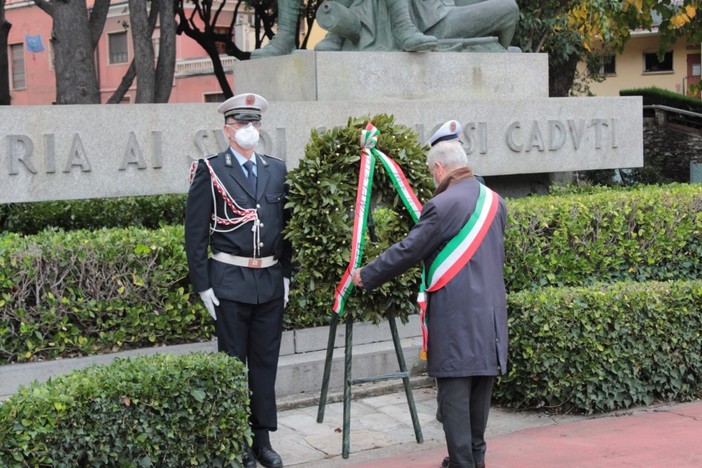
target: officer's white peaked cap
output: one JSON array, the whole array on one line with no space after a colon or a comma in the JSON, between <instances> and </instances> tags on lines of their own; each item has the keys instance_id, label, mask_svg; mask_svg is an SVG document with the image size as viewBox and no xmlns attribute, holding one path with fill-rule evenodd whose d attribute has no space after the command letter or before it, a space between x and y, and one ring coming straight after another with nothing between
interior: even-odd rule
<instances>
[{"instance_id":1,"label":"officer's white peaked cap","mask_svg":"<svg viewBox=\"0 0 702 468\"><path fill-rule=\"evenodd\" d=\"M228 99L219 106L218 111L224 115L225 119L231 117L237 120L248 121L260 121L262 113L266 111L268 107L268 103L266 99L257 94L251 93L242 93L234 96Z\"/></svg>"},{"instance_id":2,"label":"officer's white peaked cap","mask_svg":"<svg viewBox=\"0 0 702 468\"><path fill-rule=\"evenodd\" d=\"M455 140L459 139L462 132L462 128L459 122L455 120L449 120L440 127L429 139L425 144L429 146L433 146L438 143L442 141Z\"/></svg>"}]
</instances>

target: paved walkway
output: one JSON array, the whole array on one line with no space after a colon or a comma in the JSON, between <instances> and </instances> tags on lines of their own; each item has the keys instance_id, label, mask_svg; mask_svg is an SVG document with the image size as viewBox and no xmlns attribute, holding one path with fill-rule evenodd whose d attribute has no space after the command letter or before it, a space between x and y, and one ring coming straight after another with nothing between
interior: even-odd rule
<instances>
[{"instance_id":1,"label":"paved walkway","mask_svg":"<svg viewBox=\"0 0 702 468\"><path fill-rule=\"evenodd\" d=\"M549 415L545 413L515 412L493 407L487 430L488 454L486 462L489 468L572 467L629 467L648 466L681 468L702 466L702 400L692 403L654 406L603 416ZM273 446L281 455L287 467L315 467L324 468L340 466L362 468L437 468L446 453L442 428L435 418L436 404L434 387L415 388L414 395L424 440L421 444L416 442L404 390L376 396L372 394L353 400L351 407L350 457L342 459L342 402L327 403L323 423L316 423L318 404L310 399L306 406L286 409L284 401L279 412L279 430L271 435Z\"/></svg>"}]
</instances>

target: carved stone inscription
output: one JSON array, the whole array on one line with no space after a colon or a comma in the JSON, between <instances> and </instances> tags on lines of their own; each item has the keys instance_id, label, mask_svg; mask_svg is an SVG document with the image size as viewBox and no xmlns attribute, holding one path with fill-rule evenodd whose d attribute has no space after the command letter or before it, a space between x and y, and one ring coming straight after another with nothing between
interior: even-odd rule
<instances>
[{"instance_id":1,"label":"carved stone inscription","mask_svg":"<svg viewBox=\"0 0 702 468\"><path fill-rule=\"evenodd\" d=\"M228 143L222 131L223 122L214 105L195 105L93 106L53 106L38 113L24 107L0 109L0 203L59 199L187 192L188 173L192 162L225 149ZM464 128L461 137L472 167L481 175L521 174L641 166L643 153L641 103L631 98L561 98L555 102L547 98L535 98L530 100L431 102L338 103L308 102L272 103L264 119L257 151L284 159L291 171L304 155L312 132L347 124L349 116L393 114L397 123L415 129L422 143L447 120L455 117Z\"/></svg>"}]
</instances>

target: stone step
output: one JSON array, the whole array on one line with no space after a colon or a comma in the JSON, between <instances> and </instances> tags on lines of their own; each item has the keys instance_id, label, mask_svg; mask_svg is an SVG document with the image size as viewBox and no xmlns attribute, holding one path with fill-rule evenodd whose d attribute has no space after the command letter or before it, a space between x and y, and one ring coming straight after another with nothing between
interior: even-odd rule
<instances>
[{"instance_id":1,"label":"stone step","mask_svg":"<svg viewBox=\"0 0 702 468\"><path fill-rule=\"evenodd\" d=\"M330 327L317 327L283 332L276 390L278 397L294 397L319 394L321 387ZM164 353L183 354L191 352L215 352L217 348L216 341L137 349L115 353L48 361L6 365L0 366L0 399L6 399L21 387L36 381L43 382L51 378L94 365L108 364L117 358ZM389 327L385 322L377 325L361 323L353 325L352 368L352 379L389 374L399 372L399 366ZM406 367L414 376L421 375L425 370L425 363L418 358L421 347L421 336L418 316L412 316L407 324L397 324ZM340 324L334 339L334 349L329 384L330 393L343 389L345 326Z\"/></svg>"}]
</instances>

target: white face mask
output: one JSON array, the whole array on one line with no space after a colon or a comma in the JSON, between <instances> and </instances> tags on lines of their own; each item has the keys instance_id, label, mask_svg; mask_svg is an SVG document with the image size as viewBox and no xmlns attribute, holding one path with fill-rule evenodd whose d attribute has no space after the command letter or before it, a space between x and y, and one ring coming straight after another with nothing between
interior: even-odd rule
<instances>
[{"instance_id":1,"label":"white face mask","mask_svg":"<svg viewBox=\"0 0 702 468\"><path fill-rule=\"evenodd\" d=\"M259 140L259 133L255 127L251 124L248 124L247 126L236 131L235 140L243 149L248 150L253 149L257 144Z\"/></svg>"}]
</instances>

